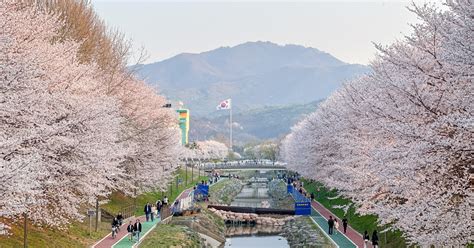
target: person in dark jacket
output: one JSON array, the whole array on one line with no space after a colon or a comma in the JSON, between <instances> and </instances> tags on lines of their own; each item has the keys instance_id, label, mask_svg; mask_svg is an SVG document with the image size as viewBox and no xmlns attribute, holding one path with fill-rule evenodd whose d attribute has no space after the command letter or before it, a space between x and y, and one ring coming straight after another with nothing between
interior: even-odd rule
<instances>
[{"instance_id":1,"label":"person in dark jacket","mask_svg":"<svg viewBox=\"0 0 474 248\"><path fill-rule=\"evenodd\" d=\"M139 219L137 219L135 224L134 227L134 232L137 239L137 243L138 242L140 238L140 234L142 230L142 226Z\"/></svg>"},{"instance_id":2,"label":"person in dark jacket","mask_svg":"<svg viewBox=\"0 0 474 248\"><path fill-rule=\"evenodd\" d=\"M314 201L315 197L314 193L312 191L311 195L310 193L311 201Z\"/></svg>"},{"instance_id":3,"label":"person in dark jacket","mask_svg":"<svg viewBox=\"0 0 474 248\"><path fill-rule=\"evenodd\" d=\"M342 220L343 226L343 230L345 235L347 229L348 223L347 217L344 217Z\"/></svg>"},{"instance_id":4,"label":"person in dark jacket","mask_svg":"<svg viewBox=\"0 0 474 248\"><path fill-rule=\"evenodd\" d=\"M368 243L370 239L370 237L367 230L366 229L363 236L364 242L364 248L367 248L368 247Z\"/></svg>"},{"instance_id":5,"label":"person in dark jacket","mask_svg":"<svg viewBox=\"0 0 474 248\"><path fill-rule=\"evenodd\" d=\"M132 221L130 221L128 226L127 227L127 231L129 235L129 240L132 241L134 233L134 224L133 226Z\"/></svg>"},{"instance_id":6,"label":"person in dark jacket","mask_svg":"<svg viewBox=\"0 0 474 248\"><path fill-rule=\"evenodd\" d=\"M161 200L157 200L156 205L157 213L157 217L161 212L162 204Z\"/></svg>"},{"instance_id":7,"label":"person in dark jacket","mask_svg":"<svg viewBox=\"0 0 474 248\"><path fill-rule=\"evenodd\" d=\"M151 206L149 202L147 202L147 203L144 207L144 212L146 216L146 221L148 222L150 218L150 216L152 209L151 211Z\"/></svg>"},{"instance_id":8,"label":"person in dark jacket","mask_svg":"<svg viewBox=\"0 0 474 248\"><path fill-rule=\"evenodd\" d=\"M119 223L119 227L120 226L123 224L123 217L122 213L118 213L116 217Z\"/></svg>"},{"instance_id":9,"label":"person in dark jacket","mask_svg":"<svg viewBox=\"0 0 474 248\"><path fill-rule=\"evenodd\" d=\"M378 243L379 239L377 233L377 232L375 229L372 235L372 244L374 248L378 248Z\"/></svg>"},{"instance_id":10,"label":"person in dark jacket","mask_svg":"<svg viewBox=\"0 0 474 248\"><path fill-rule=\"evenodd\" d=\"M329 227L328 234L332 235L333 233L334 224L334 220L331 215L330 217L329 215L328 225Z\"/></svg>"}]
</instances>

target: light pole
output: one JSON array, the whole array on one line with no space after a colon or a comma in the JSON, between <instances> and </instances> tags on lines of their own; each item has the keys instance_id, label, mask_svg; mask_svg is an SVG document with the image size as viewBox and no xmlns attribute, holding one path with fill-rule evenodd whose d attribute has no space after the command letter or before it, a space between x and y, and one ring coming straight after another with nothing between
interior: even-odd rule
<instances>
[{"instance_id":1,"label":"light pole","mask_svg":"<svg viewBox=\"0 0 474 248\"><path fill-rule=\"evenodd\" d=\"M185 158L185 164L184 162L185 168L185 184L187 187L188 183L188 179L187 170L188 165L187 158Z\"/></svg>"},{"instance_id":2,"label":"light pole","mask_svg":"<svg viewBox=\"0 0 474 248\"><path fill-rule=\"evenodd\" d=\"M191 162L192 160L191 165L191 182L193 182L194 178L193 172L194 168L194 158L191 158Z\"/></svg>"}]
</instances>

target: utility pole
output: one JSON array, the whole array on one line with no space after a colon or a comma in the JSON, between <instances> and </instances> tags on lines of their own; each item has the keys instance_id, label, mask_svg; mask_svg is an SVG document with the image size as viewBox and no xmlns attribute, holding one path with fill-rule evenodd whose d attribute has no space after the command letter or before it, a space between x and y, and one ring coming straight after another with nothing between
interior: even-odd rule
<instances>
[{"instance_id":1,"label":"utility pole","mask_svg":"<svg viewBox=\"0 0 474 248\"><path fill-rule=\"evenodd\" d=\"M178 179L179 181L179 177L176 177L176 188L178 191L179 184Z\"/></svg>"},{"instance_id":2,"label":"utility pole","mask_svg":"<svg viewBox=\"0 0 474 248\"><path fill-rule=\"evenodd\" d=\"M188 166L186 161L185 163L185 184L187 187L188 183L188 177L187 172L188 172L187 168Z\"/></svg>"},{"instance_id":3,"label":"utility pole","mask_svg":"<svg viewBox=\"0 0 474 248\"><path fill-rule=\"evenodd\" d=\"M95 226L95 232L99 231L98 230L99 213L99 201L97 197L96 202L96 211Z\"/></svg>"},{"instance_id":4,"label":"utility pole","mask_svg":"<svg viewBox=\"0 0 474 248\"><path fill-rule=\"evenodd\" d=\"M170 186L169 190L170 188L169 193L170 198L172 194L172 182L171 181Z\"/></svg>"}]
</instances>

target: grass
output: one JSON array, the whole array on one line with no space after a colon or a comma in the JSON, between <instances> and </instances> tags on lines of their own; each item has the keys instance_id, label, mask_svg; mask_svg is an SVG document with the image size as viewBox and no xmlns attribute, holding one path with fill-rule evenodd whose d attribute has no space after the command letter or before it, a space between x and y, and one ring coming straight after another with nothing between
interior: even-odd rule
<instances>
[{"instance_id":1,"label":"grass","mask_svg":"<svg viewBox=\"0 0 474 248\"><path fill-rule=\"evenodd\" d=\"M315 195L315 199L338 217L342 219L344 216L344 212L342 209L333 207L336 206L347 205L353 203L349 200L341 197L337 197L338 193L336 190L331 190L325 187L320 182L310 182L309 180L303 179L305 189L309 192L313 192ZM362 234L363 234L366 229L370 235L374 229L379 232L386 228L377 226L377 216L373 215L360 215L356 213L356 209L351 205L346 215L349 221L349 225ZM381 243L384 247L407 247L407 244L400 231L389 231L380 235Z\"/></svg>"},{"instance_id":2,"label":"grass","mask_svg":"<svg viewBox=\"0 0 474 248\"><path fill-rule=\"evenodd\" d=\"M110 224L102 222L98 228L98 232L94 232L94 224L92 228L91 236L89 236L89 226L88 219L83 222L73 222L68 229L63 231L54 229L42 228L28 224L28 241L29 247L49 248L53 248L72 247L70 248L88 247L107 234L110 230ZM0 247L4 248L23 247L23 226L20 224L16 225L12 225L11 234L10 236L4 236L0 235Z\"/></svg>"},{"instance_id":3,"label":"grass","mask_svg":"<svg viewBox=\"0 0 474 248\"><path fill-rule=\"evenodd\" d=\"M138 247L144 248L149 247L177 247L201 247L202 243L200 237L196 232L192 231L189 227L180 225L164 224L160 224L150 233L146 237Z\"/></svg>"},{"instance_id":4,"label":"grass","mask_svg":"<svg viewBox=\"0 0 474 248\"><path fill-rule=\"evenodd\" d=\"M28 225L28 241L29 247L50 248L61 248L66 247L70 248L81 247L88 247L105 236L110 232L110 224L108 221L100 222L98 232L95 232L94 219L93 219L91 236L89 236L89 221L86 217L83 222L74 222L66 229L62 231L45 227L41 228L37 226ZM172 193L167 192L163 194L166 194L171 202L185 189L191 187L202 180L207 180L206 176L198 176L198 171L194 171L194 180L191 181L191 171L188 169L188 182L185 186L185 182L186 170L179 170L175 173L177 178L182 178L183 183L181 183L176 191L176 180L172 188ZM8 236L0 235L0 248L23 247L23 227L22 223L13 223L10 231L11 235ZM134 199L123 194L115 192L111 195L108 203L100 206L101 208L112 214L116 214L124 207L134 204ZM136 215L144 215L142 206L147 202L154 202L158 199L162 198L162 192L152 192L138 196L136 201L138 206L135 212Z\"/></svg>"}]
</instances>

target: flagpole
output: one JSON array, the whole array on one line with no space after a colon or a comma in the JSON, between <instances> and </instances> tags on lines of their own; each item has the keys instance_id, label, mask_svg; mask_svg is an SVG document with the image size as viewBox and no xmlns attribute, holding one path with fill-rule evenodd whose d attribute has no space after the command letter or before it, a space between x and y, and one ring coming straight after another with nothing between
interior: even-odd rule
<instances>
[{"instance_id":1,"label":"flagpole","mask_svg":"<svg viewBox=\"0 0 474 248\"><path fill-rule=\"evenodd\" d=\"M232 137L233 139L232 134L233 136L232 131L232 110L233 106L231 105L233 105L231 102L230 111L230 151L233 151L232 146L233 145L232 142Z\"/></svg>"}]
</instances>

